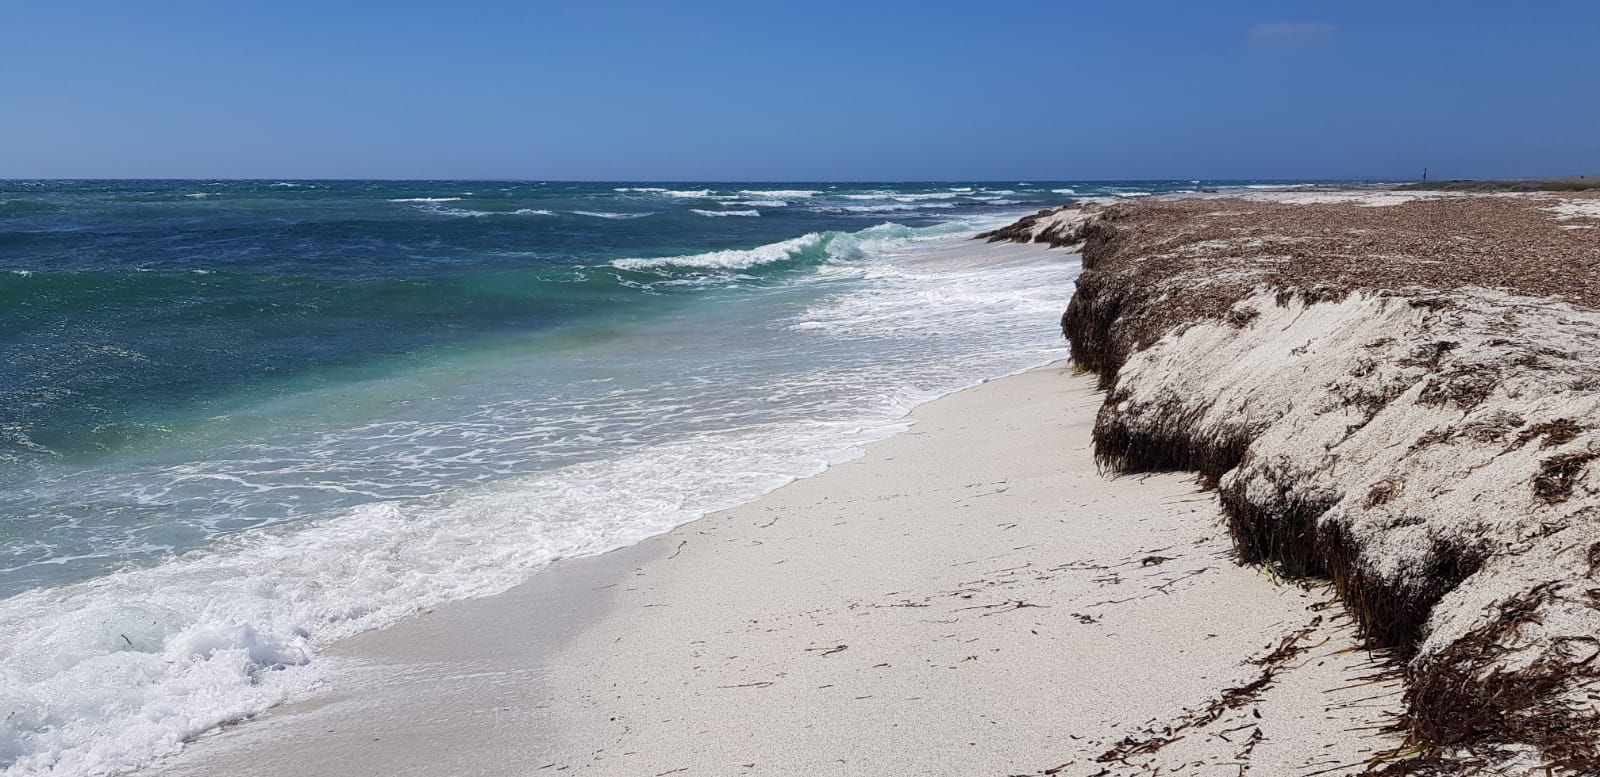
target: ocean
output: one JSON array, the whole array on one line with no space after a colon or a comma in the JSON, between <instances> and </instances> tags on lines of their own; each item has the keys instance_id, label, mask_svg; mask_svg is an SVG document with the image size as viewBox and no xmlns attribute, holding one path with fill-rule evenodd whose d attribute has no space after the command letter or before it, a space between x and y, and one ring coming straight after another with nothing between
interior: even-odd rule
<instances>
[{"instance_id":1,"label":"ocean","mask_svg":"<svg viewBox=\"0 0 1600 777\"><path fill-rule=\"evenodd\" d=\"M1195 182L603 183L443 181L0 181L0 684L0 772L6 775L93 775L134 771L199 734L313 689L328 669L317 655L330 642L447 601L502 592L554 559L618 548L816 472L901 429L911 407L983 380L1065 358L1056 324L1079 268L1070 254L985 267L923 261L1030 211L1082 197L1136 196L1195 189ZM1207 182L1207 186L1261 186L1284 182Z\"/></svg>"}]
</instances>

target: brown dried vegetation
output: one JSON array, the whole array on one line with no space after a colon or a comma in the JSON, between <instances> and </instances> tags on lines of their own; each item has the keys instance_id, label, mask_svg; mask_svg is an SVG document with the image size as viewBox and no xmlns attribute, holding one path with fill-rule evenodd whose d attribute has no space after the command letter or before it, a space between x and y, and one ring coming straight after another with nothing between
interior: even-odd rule
<instances>
[{"instance_id":1,"label":"brown dried vegetation","mask_svg":"<svg viewBox=\"0 0 1600 777\"><path fill-rule=\"evenodd\" d=\"M1600 308L1600 243L1591 230L1563 229L1545 210L1553 201L1543 197L1430 199L1383 207L1293 204L1210 198L1160 199L1113 205L1082 229L1084 272L1061 323L1077 367L1095 371L1108 395L1093 432L1098 461L1114 472L1192 469L1208 487L1218 488L1229 471L1251 460L1252 430L1205 428L1195 407L1178 402L1123 411L1127 390L1118 391L1118 372L1129 356L1174 331L1211 319L1245 330L1260 313L1238 303L1259 288L1277 289L1277 303L1337 301L1356 291L1405 298L1426 316L1445 315L1457 304L1448 293L1468 287L1487 287ZM1599 649L1572 657L1545 655L1515 670L1501 664L1519 629L1562 589L1546 586L1507 601L1464 637L1407 665L1406 754L1373 767L1373 774L1455 774L1491 763L1505 746L1533 747L1553 770L1600 775L1600 726L1592 709L1573 705L1561 693L1575 674L1592 672ZM1339 522L1318 520L1346 495L1306 490L1306 474L1284 464L1253 461L1255 480L1248 492L1236 479L1219 493L1240 560L1270 565L1283 575L1330 577L1369 642L1410 661L1435 603L1480 570L1497 549L1435 538L1425 565L1400 579L1377 577L1361 561L1361 546ZM1507 453L1539 439L1541 449L1567 445L1591 427L1569 417L1533 424L1512 412L1472 413L1501 389L1501 366L1455 360L1456 341L1440 339L1393 363L1381 390L1329 388L1360 415L1354 429L1419 383L1418 405L1460 410L1471 419L1433 430L1412 443L1411 450L1458 442L1501 445ZM1569 498L1599 453L1581 451L1546 457L1531 479L1535 502L1552 506ZM1389 476L1352 498L1369 511L1388 504L1405 490L1404 478ZM1541 360L1574 358L1571 354L1515 352L1515 341L1504 363L1548 370ZM1600 587L1585 592L1600 610Z\"/></svg>"}]
</instances>

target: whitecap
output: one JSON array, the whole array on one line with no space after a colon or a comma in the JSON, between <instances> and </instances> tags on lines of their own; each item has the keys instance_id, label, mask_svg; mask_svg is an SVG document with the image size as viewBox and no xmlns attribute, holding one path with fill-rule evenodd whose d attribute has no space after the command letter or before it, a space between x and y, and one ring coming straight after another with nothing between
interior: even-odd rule
<instances>
[{"instance_id":1,"label":"whitecap","mask_svg":"<svg viewBox=\"0 0 1600 777\"><path fill-rule=\"evenodd\" d=\"M417 197L413 198L396 198L387 200L388 202L399 203L436 203L460 201L463 197Z\"/></svg>"},{"instance_id":2,"label":"whitecap","mask_svg":"<svg viewBox=\"0 0 1600 777\"><path fill-rule=\"evenodd\" d=\"M738 194L748 197L764 197L782 199L800 199L812 197L823 192L819 190L741 190Z\"/></svg>"},{"instance_id":3,"label":"whitecap","mask_svg":"<svg viewBox=\"0 0 1600 777\"><path fill-rule=\"evenodd\" d=\"M737 270L791 259L800 253L820 246L827 236L819 233L811 233L799 237L746 249L732 249L673 257L620 259L610 262L611 266L631 270L647 270L672 267L723 270Z\"/></svg>"},{"instance_id":4,"label":"whitecap","mask_svg":"<svg viewBox=\"0 0 1600 777\"><path fill-rule=\"evenodd\" d=\"M732 210L716 211L697 209L691 209L691 212L704 216L713 217L727 217L731 216L740 217L759 217L761 214L759 210Z\"/></svg>"},{"instance_id":5,"label":"whitecap","mask_svg":"<svg viewBox=\"0 0 1600 777\"><path fill-rule=\"evenodd\" d=\"M961 252L974 222L918 228L886 223L852 234L813 234L752 249L625 262L735 270L769 261L866 257L866 262L828 264L826 271L870 279L872 285L825 296L800 313L780 314L773 329L873 338L874 357L868 367L803 372L797 380L867 387L874 398L868 409L826 420L782 420L702 433L617 456L426 498L363 505L293 532L239 534L214 548L72 586L33 590L0 602L0 705L0 757L15 774L111 774L142 766L221 723L251 716L328 678L318 651L331 642L446 601L495 593L516 584L553 558L593 554L641 540L859 454L862 445L905 427L899 418L915 404L977 380L1060 358L1060 348L1039 334L1038 323L1059 309L1061 289L1070 290L1071 269L1062 263L936 271L897 258L924 240L948 240ZM616 483L648 483L650 488L617 489Z\"/></svg>"},{"instance_id":6,"label":"whitecap","mask_svg":"<svg viewBox=\"0 0 1600 777\"><path fill-rule=\"evenodd\" d=\"M885 213L902 212L929 209L944 209L957 207L957 203L945 202L929 202L907 203L894 202L881 204L825 206L814 208L816 212L853 213Z\"/></svg>"},{"instance_id":7,"label":"whitecap","mask_svg":"<svg viewBox=\"0 0 1600 777\"><path fill-rule=\"evenodd\" d=\"M570 213L577 215L616 220L639 218L649 216L654 214L650 212L636 213L626 213L595 211L588 211L578 210Z\"/></svg>"}]
</instances>

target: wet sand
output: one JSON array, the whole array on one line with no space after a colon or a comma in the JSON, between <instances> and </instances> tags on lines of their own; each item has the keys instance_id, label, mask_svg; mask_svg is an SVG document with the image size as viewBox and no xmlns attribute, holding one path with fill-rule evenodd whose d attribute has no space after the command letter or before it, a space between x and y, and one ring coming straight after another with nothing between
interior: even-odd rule
<instances>
[{"instance_id":1,"label":"wet sand","mask_svg":"<svg viewBox=\"0 0 1600 777\"><path fill-rule=\"evenodd\" d=\"M1234 563L1214 494L1198 491L1190 474L1109 478L1096 469L1088 437L1102 399L1091 378L1056 365L987 383L920 407L911 430L869 447L864 457L620 552L560 562L504 595L454 604L336 645L334 656L346 666L328 692L203 739L152 772L181 775L778 775L1166 774L1302 773L1354 764L1397 743L1376 730L1398 706L1400 687L1357 644L1326 589L1304 588Z\"/></svg>"}]
</instances>

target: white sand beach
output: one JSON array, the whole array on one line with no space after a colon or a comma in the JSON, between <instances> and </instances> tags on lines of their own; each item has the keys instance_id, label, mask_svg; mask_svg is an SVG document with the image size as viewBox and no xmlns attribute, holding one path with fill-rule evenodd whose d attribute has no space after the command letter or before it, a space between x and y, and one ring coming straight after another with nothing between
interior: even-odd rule
<instances>
[{"instance_id":1,"label":"white sand beach","mask_svg":"<svg viewBox=\"0 0 1600 777\"><path fill-rule=\"evenodd\" d=\"M1326 589L1305 589L1233 563L1214 495L1199 491L1187 473L1110 479L1096 469L1088 436L1101 399L1091 380L1059 365L993 381L920 407L911 430L869 447L864 457L620 552L558 563L508 594L451 605L340 644L334 652L349 666L327 693L202 740L154 771L174 775L817 775L980 775L1243 774L1348 773L1397 741L1379 730L1399 704L1400 687L1361 649Z\"/></svg>"}]
</instances>

